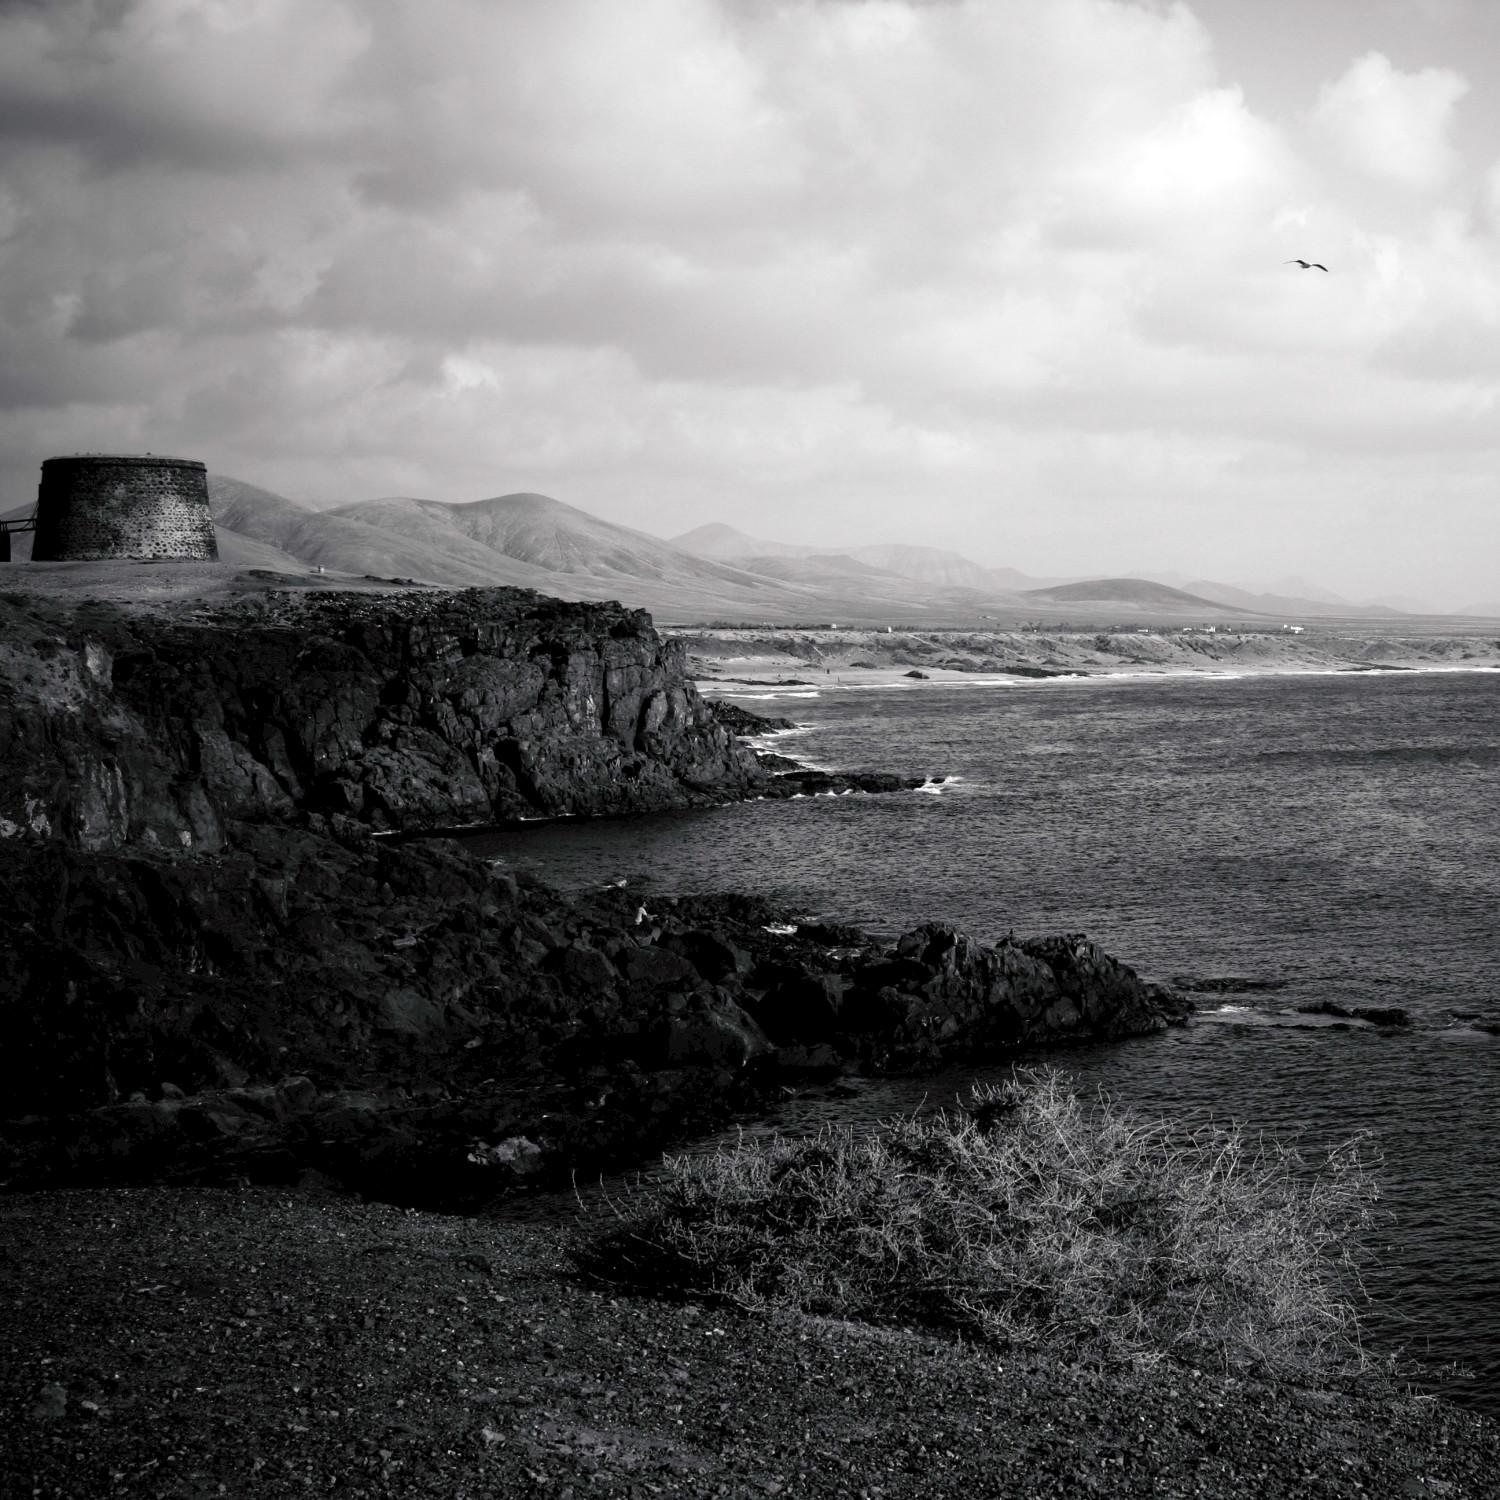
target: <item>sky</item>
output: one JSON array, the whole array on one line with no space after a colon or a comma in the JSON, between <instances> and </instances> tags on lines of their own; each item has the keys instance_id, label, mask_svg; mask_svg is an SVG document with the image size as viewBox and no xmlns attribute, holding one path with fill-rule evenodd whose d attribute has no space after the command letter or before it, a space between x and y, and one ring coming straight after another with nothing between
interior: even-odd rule
<instances>
[{"instance_id":1,"label":"sky","mask_svg":"<svg viewBox=\"0 0 1500 1500\"><path fill-rule=\"evenodd\" d=\"M662 537L721 520L764 538L816 544L919 541L1041 575L1169 574L1264 587L1297 575L1354 599L1406 597L1448 610L1500 599L1500 7L1491 0L215 0L0 0L0 512L34 499L41 460L70 451L169 452L319 507L395 493L459 502L530 489Z\"/></svg>"}]
</instances>

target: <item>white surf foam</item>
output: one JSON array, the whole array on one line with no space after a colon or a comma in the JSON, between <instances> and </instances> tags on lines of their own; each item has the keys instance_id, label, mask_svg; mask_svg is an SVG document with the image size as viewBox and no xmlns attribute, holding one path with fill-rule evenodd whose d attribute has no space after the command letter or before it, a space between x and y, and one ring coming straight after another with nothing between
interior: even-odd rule
<instances>
[{"instance_id":1,"label":"white surf foam","mask_svg":"<svg viewBox=\"0 0 1500 1500\"><path fill-rule=\"evenodd\" d=\"M930 777L921 785L912 790L916 792L931 795L941 795L946 789L959 783L962 778L954 775L934 779Z\"/></svg>"}]
</instances>

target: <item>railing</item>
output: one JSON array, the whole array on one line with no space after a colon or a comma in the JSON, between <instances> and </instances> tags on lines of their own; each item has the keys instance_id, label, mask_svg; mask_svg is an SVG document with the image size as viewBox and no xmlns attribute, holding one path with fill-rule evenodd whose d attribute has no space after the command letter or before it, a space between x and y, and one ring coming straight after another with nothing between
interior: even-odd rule
<instances>
[{"instance_id":1,"label":"railing","mask_svg":"<svg viewBox=\"0 0 1500 1500\"><path fill-rule=\"evenodd\" d=\"M10 562L11 556L10 535L14 532L34 531L36 527L36 516L34 512L26 518L6 520L0 519L0 562Z\"/></svg>"}]
</instances>

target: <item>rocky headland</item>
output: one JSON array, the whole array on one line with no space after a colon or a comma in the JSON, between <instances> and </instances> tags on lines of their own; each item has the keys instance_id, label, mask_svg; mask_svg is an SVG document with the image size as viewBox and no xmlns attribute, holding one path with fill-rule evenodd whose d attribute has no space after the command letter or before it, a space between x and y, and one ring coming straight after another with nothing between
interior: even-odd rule
<instances>
[{"instance_id":1,"label":"rocky headland","mask_svg":"<svg viewBox=\"0 0 1500 1500\"><path fill-rule=\"evenodd\" d=\"M1383 1388L1327 1389L1221 1376L1170 1361L1136 1371L1075 1362L1045 1348L999 1353L921 1330L627 1295L581 1278L570 1230L409 1209L476 1210L534 1184L643 1160L654 1149L826 1079L1159 1030L1186 1008L1077 935L981 944L938 924L886 941L740 896L640 898L621 887L559 893L471 855L441 830L525 818L625 814L751 797L882 788L873 772L822 786L794 764L743 743L774 726L695 693L684 652L635 612L502 590L450 594L260 592L138 603L0 594L0 1188L0 1431L0 1489L38 1495L276 1493L335 1487L353 1494L932 1495L1485 1495L1499 1452L1494 1424Z\"/></svg>"},{"instance_id":2,"label":"rocky headland","mask_svg":"<svg viewBox=\"0 0 1500 1500\"><path fill-rule=\"evenodd\" d=\"M7 706L7 728L0 740L0 829L25 829L87 850L151 844L212 852L231 842L230 824L350 819L372 832L414 831L542 816L636 812L710 803L756 791L765 779L752 757L714 719L685 679L683 648L658 636L645 613L611 605L570 605L519 589L457 593L321 593L250 597L231 605L160 617L101 602L67 607L20 596L0 596L0 698Z\"/></svg>"},{"instance_id":3,"label":"rocky headland","mask_svg":"<svg viewBox=\"0 0 1500 1500\"><path fill-rule=\"evenodd\" d=\"M311 1172L393 1201L469 1208L524 1183L636 1159L660 1143L753 1109L775 1091L843 1070L917 1069L960 1056L1003 1058L1027 1047L1161 1029L1185 1006L1077 936L979 944L942 926L921 927L890 944L735 896L653 901L652 911L616 888L569 896L515 878L434 832L522 818L618 814L821 791L900 790L910 779L767 768L727 724L694 691L681 645L661 639L644 614L611 605L569 605L518 589L454 592L269 594L166 611L0 595L0 897L10 940L0 952L0 1179L13 1186L75 1181L295 1181Z\"/></svg>"}]
</instances>

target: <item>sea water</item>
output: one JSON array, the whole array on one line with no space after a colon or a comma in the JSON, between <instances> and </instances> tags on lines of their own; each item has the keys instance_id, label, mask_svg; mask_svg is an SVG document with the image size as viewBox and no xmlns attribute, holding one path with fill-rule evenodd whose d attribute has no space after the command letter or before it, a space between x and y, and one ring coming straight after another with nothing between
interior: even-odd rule
<instances>
[{"instance_id":1,"label":"sea water","mask_svg":"<svg viewBox=\"0 0 1500 1500\"><path fill-rule=\"evenodd\" d=\"M1392 1215L1371 1280L1374 1339L1435 1363L1460 1362L1475 1372L1452 1396L1500 1413L1500 1038L1483 1028L1500 1020L1500 673L1466 672L1195 678L1084 679L867 689L832 682L816 690L746 689L736 702L799 721L775 748L809 763L931 776L927 793L806 798L623 821L573 822L480 836L479 847L565 886L625 880L646 898L682 889L780 892L800 910L894 934L926 921L948 921L979 937L1083 931L1146 976L1186 986L1202 1006L1194 1025L1162 1036L1059 1054L1057 1064L1142 1115L1232 1120L1312 1150L1369 1130L1383 1155L1384 1206ZM790 1101L775 1124L789 1130L955 1102L978 1074L971 1068L924 1079L874 1081L850 1100ZM1332 1024L1299 1008L1322 1003L1405 1008L1411 1025L1390 1029Z\"/></svg>"}]
</instances>

